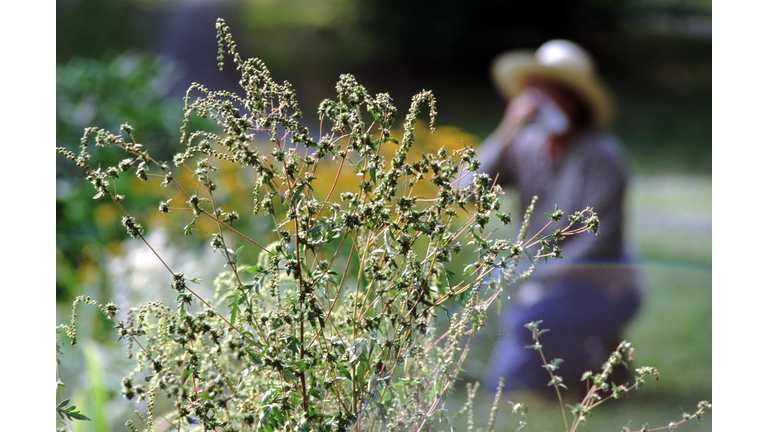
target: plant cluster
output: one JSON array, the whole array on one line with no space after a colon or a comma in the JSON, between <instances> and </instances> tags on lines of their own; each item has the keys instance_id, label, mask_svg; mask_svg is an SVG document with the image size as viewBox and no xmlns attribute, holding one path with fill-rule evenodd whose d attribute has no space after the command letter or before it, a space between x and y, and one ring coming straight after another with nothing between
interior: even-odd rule
<instances>
[{"instance_id":1,"label":"plant cluster","mask_svg":"<svg viewBox=\"0 0 768 432\"><path fill-rule=\"evenodd\" d=\"M540 335L549 330L538 328L542 321L535 321L525 325L531 332L534 343L526 348L536 350L541 356L543 366L550 376L551 380L549 384L554 388L560 403L561 410L565 431L574 432L580 425L584 424L594 408L611 399L619 399L624 397L632 390L640 387L648 376L653 376L655 380L659 380L659 373L655 368L646 366L635 369L637 373L633 384L618 384L611 379L612 372L618 367L628 367L633 360L634 350L629 342L623 340L602 366L602 370L598 374L591 371L584 372L581 380L587 384L587 391L579 403L571 405L565 403L559 389L566 387L555 373L563 359L553 359L549 362L544 354L543 347L540 341ZM663 430L673 430L679 425L695 418L701 423L701 417L706 409L711 409L711 404L707 401L700 401L694 414L683 413L680 421L670 423L664 427L650 428L646 424L638 432L645 432ZM522 403L513 404L513 413L521 415L520 426L519 430L529 430L526 418L526 408ZM622 432L630 432L631 423L621 428ZM572 419L569 425L566 409L570 411Z\"/></svg>"},{"instance_id":2,"label":"plant cluster","mask_svg":"<svg viewBox=\"0 0 768 432\"><path fill-rule=\"evenodd\" d=\"M114 303L101 304L85 296L74 299L71 324L58 326L76 343L76 310L81 301L99 308L112 321L136 366L122 381L122 394L126 399L143 401L147 412L138 414L142 425L126 422L130 430L264 430L269 431L430 430L463 414L450 414L440 405L441 397L453 388L473 335L486 324L486 309L512 281L529 276L541 258L559 258L557 242L566 236L599 229L598 218L589 208L568 217L569 225L549 235L527 235L532 203L516 242L491 239L495 224L510 224L510 215L498 213L501 190L488 175L475 173L479 166L470 147L413 157L415 121L424 104L429 107L430 128L434 128L436 109L433 93L425 91L415 95L405 119L402 140L393 136L397 110L387 94L370 95L351 75L343 75L337 85L338 98L320 104L321 132L316 140L299 121L301 116L291 84L275 82L260 59L242 60L225 22L217 21L220 68L229 54L241 74L242 94L212 90L193 83L186 95L181 140L185 149L171 163L155 160L126 123L117 135L99 128L86 128L78 154L61 147L57 150L80 167L96 192L94 199L111 199L123 214L122 223L130 237L149 244L143 224L126 209L131 197L121 193L121 182L132 176L170 191L158 206L159 213L184 215L183 233L204 232L226 268L214 282L215 296L206 299L194 285L205 282L174 270L156 255L169 274L164 288L178 292L174 307L153 301L122 313ZM221 168L234 166L252 181L248 218L228 206L233 200L218 177ZM122 150L127 156L113 166L90 166L90 144ZM218 125L217 133L189 128L192 115L210 119ZM63 401L56 410L70 419L83 415ZM457 272L450 261L469 256L472 261ZM475 176L469 187L458 189L457 181L466 174ZM252 232L265 219L271 226L270 232ZM531 263L523 272L516 271L521 258ZM556 209L551 221L556 224L564 215ZM351 171L356 182L338 181ZM179 178L186 175L195 179L191 187ZM317 176L335 171L331 180Z\"/></svg>"},{"instance_id":3,"label":"plant cluster","mask_svg":"<svg viewBox=\"0 0 768 432\"><path fill-rule=\"evenodd\" d=\"M127 52L108 56L101 60L76 57L56 67L56 126L57 146L68 146L82 136L84 128L95 124L110 130L117 130L122 123L141 124L142 138L148 142L171 142L178 139L179 113L182 106L181 98L168 97L179 76L170 63L148 54ZM71 299L82 292L82 283L97 281L97 257L117 251L112 247L124 239L124 232L114 220L120 221L115 205L105 200L94 203L88 183L82 181L79 168L73 164L56 164L57 192L56 197L57 267L57 296ZM91 148L92 160L115 166L123 155L109 149ZM157 200L151 190L145 190L140 194L134 194L132 201L135 209L153 207ZM153 148L154 158L167 159L179 150L174 146L157 146ZM145 213L137 214L134 209L134 216L143 217ZM143 186L137 178L135 184Z\"/></svg>"}]
</instances>

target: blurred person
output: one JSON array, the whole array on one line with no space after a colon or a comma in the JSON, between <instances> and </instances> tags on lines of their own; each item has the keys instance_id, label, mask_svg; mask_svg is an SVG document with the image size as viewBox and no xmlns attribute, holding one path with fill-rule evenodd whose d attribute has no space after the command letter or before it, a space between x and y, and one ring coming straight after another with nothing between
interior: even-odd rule
<instances>
[{"instance_id":1,"label":"blurred person","mask_svg":"<svg viewBox=\"0 0 768 432\"><path fill-rule=\"evenodd\" d=\"M516 188L520 196L521 217L534 195L538 197L529 231L535 233L550 220L544 213L553 213L557 205L565 215L557 226L564 228L568 222L567 216L591 206L600 218L599 236L589 232L567 237L559 243L563 258L542 261L530 279L517 287L513 305L500 318L500 336L489 360L486 376L486 388L495 392L499 377L505 377L505 390L547 390L550 379L538 352L524 347L533 343L527 323L541 320L540 329L550 329L540 337L548 362L557 357L564 360L556 372L569 388L579 387L582 374L588 370L598 373L611 352L619 345L623 328L634 315L640 304L641 289L623 233L624 215L623 205L627 176L620 146L614 137L604 131L613 114L612 99L609 90L597 74L591 56L580 45L564 40L551 40L535 51L515 51L502 54L495 59L491 68L494 85L509 102L499 127L482 143L478 151L481 172L488 173L500 186Z\"/></svg>"}]
</instances>

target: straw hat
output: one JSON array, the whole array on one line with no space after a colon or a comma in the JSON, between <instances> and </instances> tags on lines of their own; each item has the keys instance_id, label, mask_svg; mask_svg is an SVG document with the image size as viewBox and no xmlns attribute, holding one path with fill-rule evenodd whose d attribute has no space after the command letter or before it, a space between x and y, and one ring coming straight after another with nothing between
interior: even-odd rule
<instances>
[{"instance_id":1,"label":"straw hat","mask_svg":"<svg viewBox=\"0 0 768 432\"><path fill-rule=\"evenodd\" d=\"M598 76L591 55L582 47L572 42L564 40L552 40L545 43L536 51L525 50L513 51L501 54L492 62L491 71L493 80L499 92L507 98L511 100L525 88L529 79L533 77L547 79L564 86L577 94L591 108L593 117L593 126L602 127L609 123L613 114L612 98L609 90Z\"/></svg>"}]
</instances>

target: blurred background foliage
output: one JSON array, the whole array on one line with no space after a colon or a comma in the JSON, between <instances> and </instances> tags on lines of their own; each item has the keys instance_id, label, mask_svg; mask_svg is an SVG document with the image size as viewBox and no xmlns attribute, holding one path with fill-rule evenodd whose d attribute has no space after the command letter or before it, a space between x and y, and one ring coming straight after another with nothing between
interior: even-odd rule
<instances>
[{"instance_id":1,"label":"blurred background foliage","mask_svg":"<svg viewBox=\"0 0 768 432\"><path fill-rule=\"evenodd\" d=\"M623 426L631 415L667 422L700 399L711 399L711 290L712 2L704 0L556 0L551 2L426 0L117 0L57 0L56 34L57 94L56 145L76 150L85 127L95 126L115 132L126 122L155 158L169 161L178 150L184 92L193 80L211 89L238 90L236 71L231 66L221 73L216 66L215 19L223 16L231 27L242 56L262 58L277 81L291 81L311 134L318 130L317 106L324 98L335 98L335 84L341 73L351 73L372 93L389 92L404 117L412 96L423 89L434 90L438 104L438 133L429 136L422 124L417 131L418 144L428 153L442 146L476 145L496 127L506 104L492 88L487 67L494 56L508 49L533 48L554 37L575 40L593 53L602 76L614 89L620 110L612 129L625 144L628 162L637 180L630 188L629 230L639 246L649 287L649 300L628 333L641 354L638 360L660 368L669 385L651 392L636 411L617 411L605 424ZM103 303L114 299L124 309L158 295L173 303L172 292L146 282L167 277L138 241L128 241L113 202L93 199L94 191L74 166L57 157L57 323L67 321L73 297L84 293ZM76 426L82 430L108 430L135 408L122 402L115 392L124 372L114 354L120 351L110 324L94 311L82 307L78 321L84 348L67 354L59 372L73 387L73 403L96 421ZM161 221L157 206L163 191L135 179L121 179L120 187L135 195L129 204L146 226L179 226L177 214ZM152 242L181 268L205 261L209 250L170 248L181 229L152 231ZM247 215L252 195L247 182L231 173L223 173L223 185L232 197L244 197L237 210ZM94 164L116 162L108 150L92 147ZM209 239L201 228L193 240L202 247ZM479 357L493 342L480 339ZM506 204L514 213L514 193ZM216 268L194 268L201 273L220 270ZM483 375L469 368L468 377ZM531 402L549 410L547 402Z\"/></svg>"},{"instance_id":2,"label":"blurred background foliage","mask_svg":"<svg viewBox=\"0 0 768 432\"><path fill-rule=\"evenodd\" d=\"M708 174L711 160L711 0L557 0L552 2L425 0L338 0L142 1L61 0L57 2L57 63L64 64L79 56L104 60L131 49L158 53L174 63L181 74L168 98L178 98L190 81L236 90L235 71L218 73L215 61L215 16L227 18L244 56L263 58L277 79L292 82L311 122L315 117L313 109L325 98L334 96L334 84L341 73L352 73L374 93L388 91L406 109L411 96L424 88L434 90L440 102L440 123L460 126L470 133L485 136L495 127L504 102L496 95L488 79L488 65L494 56L507 49L534 48L552 38L569 38L581 44L594 54L602 74L615 89L621 110L614 129L624 138L633 164L647 171L685 170Z\"/></svg>"}]
</instances>

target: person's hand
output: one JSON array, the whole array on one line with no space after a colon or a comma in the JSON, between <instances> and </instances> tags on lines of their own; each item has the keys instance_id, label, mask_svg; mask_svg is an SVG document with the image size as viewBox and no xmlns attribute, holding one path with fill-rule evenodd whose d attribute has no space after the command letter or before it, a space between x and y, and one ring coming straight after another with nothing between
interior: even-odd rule
<instances>
[{"instance_id":1,"label":"person's hand","mask_svg":"<svg viewBox=\"0 0 768 432\"><path fill-rule=\"evenodd\" d=\"M563 107L556 102L551 95L537 88L528 88L509 103L503 120L505 133L514 134L521 126L531 123L536 123L545 131L552 136L562 136L571 130L572 125L568 116L564 111Z\"/></svg>"},{"instance_id":2,"label":"person's hand","mask_svg":"<svg viewBox=\"0 0 768 432\"><path fill-rule=\"evenodd\" d=\"M509 102L504 117L504 122L508 122L510 126L516 129L525 124L530 122L535 118L538 111L539 100L536 94L531 91L525 91Z\"/></svg>"},{"instance_id":3,"label":"person's hand","mask_svg":"<svg viewBox=\"0 0 768 432\"><path fill-rule=\"evenodd\" d=\"M534 93L528 92L523 92L515 98L511 100L508 104L501 122L496 130L490 138L490 141L498 143L501 147L505 147L511 144L513 138L517 133L521 127L530 122L536 117L538 110L537 99Z\"/></svg>"}]
</instances>

